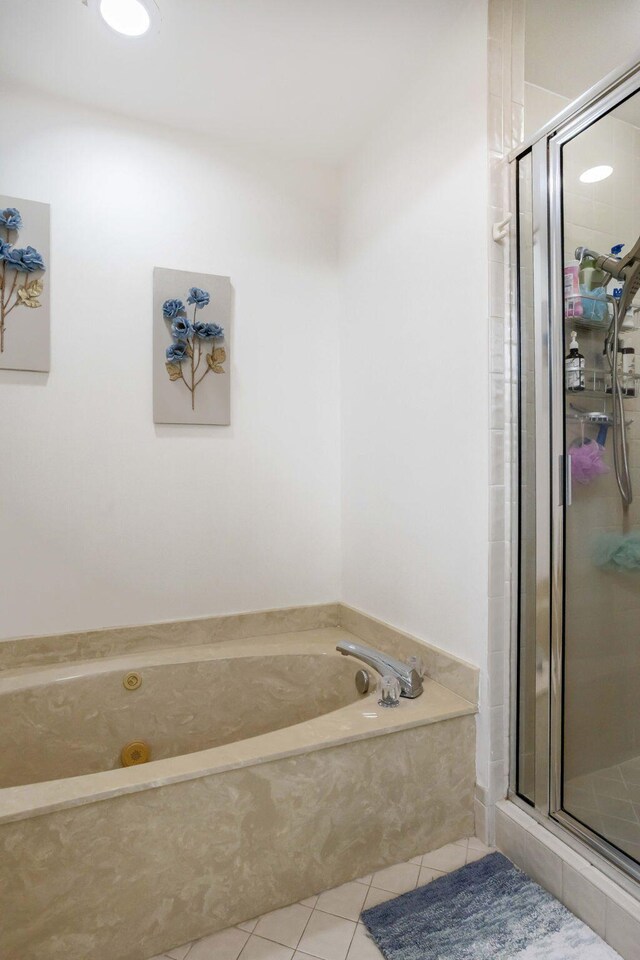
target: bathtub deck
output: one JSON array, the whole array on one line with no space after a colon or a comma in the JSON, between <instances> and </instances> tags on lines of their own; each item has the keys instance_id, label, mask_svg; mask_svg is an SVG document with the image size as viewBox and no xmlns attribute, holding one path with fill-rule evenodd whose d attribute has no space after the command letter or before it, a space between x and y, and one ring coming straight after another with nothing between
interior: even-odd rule
<instances>
[{"instance_id":1,"label":"bathtub deck","mask_svg":"<svg viewBox=\"0 0 640 960\"><path fill-rule=\"evenodd\" d=\"M485 855L491 850L475 837L460 840L407 862L386 868L375 873L291 905L156 956L153 960L308 960L381 960L382 955L368 936L360 917L362 911L429 882Z\"/></svg>"}]
</instances>

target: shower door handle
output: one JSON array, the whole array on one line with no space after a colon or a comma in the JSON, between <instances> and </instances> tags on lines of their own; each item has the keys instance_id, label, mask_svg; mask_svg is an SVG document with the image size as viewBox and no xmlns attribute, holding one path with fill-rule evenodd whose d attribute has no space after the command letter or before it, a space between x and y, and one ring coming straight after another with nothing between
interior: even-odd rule
<instances>
[{"instance_id":1,"label":"shower door handle","mask_svg":"<svg viewBox=\"0 0 640 960\"><path fill-rule=\"evenodd\" d=\"M570 456L560 455L559 458L560 482L559 486L560 490L564 489L564 506L568 507L572 505L572 484Z\"/></svg>"}]
</instances>

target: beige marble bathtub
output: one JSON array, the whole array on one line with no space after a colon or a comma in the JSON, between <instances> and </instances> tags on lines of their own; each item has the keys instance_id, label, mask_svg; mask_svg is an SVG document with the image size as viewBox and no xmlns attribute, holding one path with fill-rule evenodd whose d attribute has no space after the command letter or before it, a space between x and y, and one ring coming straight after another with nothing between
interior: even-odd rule
<instances>
[{"instance_id":1,"label":"beige marble bathtub","mask_svg":"<svg viewBox=\"0 0 640 960\"><path fill-rule=\"evenodd\" d=\"M152 760L166 759L252 738L338 710L360 699L353 680L358 664L308 640L296 643L271 642L267 639L242 644L186 647L72 665L58 665L0 677L0 726L6 741L0 757L0 788L39 782L121 768L121 749L130 741L141 740L149 744ZM129 690L127 681L133 675L135 687Z\"/></svg>"},{"instance_id":2,"label":"beige marble bathtub","mask_svg":"<svg viewBox=\"0 0 640 960\"><path fill-rule=\"evenodd\" d=\"M139 960L473 832L475 705L428 678L423 696L392 709L379 708L376 695L359 696L352 681L359 664L334 652L338 638L354 638L342 628L331 627L299 633L144 652L86 662L5 670L0 679L0 719L9 753L0 770L0 916L12 919L0 927L1 960ZM139 766L118 768L119 750L125 738L149 740L155 760ZM125 690L121 680L130 671L138 672L143 682L137 690Z\"/></svg>"}]
</instances>

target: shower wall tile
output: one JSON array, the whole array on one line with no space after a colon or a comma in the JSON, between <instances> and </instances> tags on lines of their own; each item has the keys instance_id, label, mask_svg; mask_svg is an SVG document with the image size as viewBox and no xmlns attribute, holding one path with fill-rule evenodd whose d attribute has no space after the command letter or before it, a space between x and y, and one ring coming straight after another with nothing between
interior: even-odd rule
<instances>
[{"instance_id":1,"label":"shower wall tile","mask_svg":"<svg viewBox=\"0 0 640 960\"><path fill-rule=\"evenodd\" d=\"M512 0L512 49L514 51L524 51L525 25L525 0ZM524 72L521 58L512 55L511 62L511 99L513 103L524 104Z\"/></svg>"},{"instance_id":2,"label":"shower wall tile","mask_svg":"<svg viewBox=\"0 0 640 960\"><path fill-rule=\"evenodd\" d=\"M501 41L489 37L488 46L488 64L489 94L502 98L503 67L502 66L502 46Z\"/></svg>"},{"instance_id":3,"label":"shower wall tile","mask_svg":"<svg viewBox=\"0 0 640 960\"><path fill-rule=\"evenodd\" d=\"M562 862L560 858L546 843L545 838L532 831L527 834L525 844L526 872L538 883L558 899L562 899Z\"/></svg>"},{"instance_id":4,"label":"shower wall tile","mask_svg":"<svg viewBox=\"0 0 640 960\"><path fill-rule=\"evenodd\" d=\"M488 38L502 42L503 20L503 8L504 4L503 0L490 0L488 12Z\"/></svg>"},{"instance_id":5,"label":"shower wall tile","mask_svg":"<svg viewBox=\"0 0 640 960\"><path fill-rule=\"evenodd\" d=\"M505 798L506 794L508 778L508 766L506 758L505 760L492 761L489 765L489 782L490 784L488 794L489 804L492 805Z\"/></svg>"},{"instance_id":6,"label":"shower wall tile","mask_svg":"<svg viewBox=\"0 0 640 960\"><path fill-rule=\"evenodd\" d=\"M489 200L490 208L489 212L490 224L502 218L504 214L504 179L503 168L504 164L502 151L494 151L489 149ZM498 244L492 239L490 247L495 243L496 246L503 246L502 244Z\"/></svg>"},{"instance_id":7,"label":"shower wall tile","mask_svg":"<svg viewBox=\"0 0 640 960\"><path fill-rule=\"evenodd\" d=\"M488 647L486 689L487 722L480 734L489 737L488 764L484 770L479 770L479 778L486 788L482 801L477 801L477 820L485 831L488 842L492 842L494 831L495 801L506 796L509 748L509 691L507 679L510 675L510 595L511 591L510 548L513 494L511 470L505 467L513 461L514 432L512 428L516 365L514 353L515 336L512 327L512 305L514 301L509 265L514 235L513 223L507 237L498 243L492 239L492 224L504 219L510 211L510 198L507 155L523 134L524 72L524 0L489 0L487 50L489 73L488 105L489 251L489 312L488 325L490 368L489 399L490 414L489 535L490 542Z\"/></svg>"},{"instance_id":8,"label":"shower wall tile","mask_svg":"<svg viewBox=\"0 0 640 960\"><path fill-rule=\"evenodd\" d=\"M490 761L501 761L505 759L503 731L502 727L503 711L501 706L493 707L489 710L490 719L491 744Z\"/></svg>"},{"instance_id":9,"label":"shower wall tile","mask_svg":"<svg viewBox=\"0 0 640 960\"><path fill-rule=\"evenodd\" d=\"M477 794L474 801L475 834L482 842L487 843L488 829L488 816L486 803L481 798L477 789ZM484 790L481 795L484 797Z\"/></svg>"},{"instance_id":10,"label":"shower wall tile","mask_svg":"<svg viewBox=\"0 0 640 960\"><path fill-rule=\"evenodd\" d=\"M489 596L494 597L503 596L504 592L505 547L504 541L499 541L489 543L489 573L490 579ZM490 678L492 682L494 678Z\"/></svg>"},{"instance_id":11,"label":"shower wall tile","mask_svg":"<svg viewBox=\"0 0 640 960\"><path fill-rule=\"evenodd\" d=\"M496 806L495 838L497 848L551 893L609 944L625 960L640 960L640 902L623 888L622 883L631 883L609 867L611 878L598 868L601 862L596 853L586 852L586 856L593 856L593 864L577 853L570 844L573 840L556 825L559 836L544 828L518 806L511 801L500 801Z\"/></svg>"},{"instance_id":12,"label":"shower wall tile","mask_svg":"<svg viewBox=\"0 0 640 960\"><path fill-rule=\"evenodd\" d=\"M493 223L500 222L503 218L503 209L501 205L495 206L492 204L489 209L489 221L487 225L488 229L488 240L489 260L504 264L505 251L503 242L497 242L493 240Z\"/></svg>"},{"instance_id":13,"label":"shower wall tile","mask_svg":"<svg viewBox=\"0 0 640 960\"><path fill-rule=\"evenodd\" d=\"M490 529L490 540L495 541L499 540L504 542L505 532L505 495L504 486L495 484L490 486L489 507Z\"/></svg>"},{"instance_id":14,"label":"shower wall tile","mask_svg":"<svg viewBox=\"0 0 640 960\"><path fill-rule=\"evenodd\" d=\"M511 109L511 123L510 138L513 145L520 143L524 138L524 103L512 102Z\"/></svg>"},{"instance_id":15,"label":"shower wall tile","mask_svg":"<svg viewBox=\"0 0 640 960\"><path fill-rule=\"evenodd\" d=\"M490 372L500 374L504 376L505 372L504 320L500 317L491 317L489 321L490 337Z\"/></svg>"},{"instance_id":16,"label":"shower wall tile","mask_svg":"<svg viewBox=\"0 0 640 960\"><path fill-rule=\"evenodd\" d=\"M491 374L490 380L491 392L491 419L490 423L492 430L500 429L504 435L505 412L505 374Z\"/></svg>"},{"instance_id":17,"label":"shower wall tile","mask_svg":"<svg viewBox=\"0 0 640 960\"><path fill-rule=\"evenodd\" d=\"M612 900L607 900L605 911L605 938L616 951L626 960L640 960L640 921L635 917Z\"/></svg>"},{"instance_id":18,"label":"shower wall tile","mask_svg":"<svg viewBox=\"0 0 640 960\"><path fill-rule=\"evenodd\" d=\"M504 452L505 448L504 437L504 431L500 430L490 430L490 484L504 484L505 474L504 463L505 465Z\"/></svg>"},{"instance_id":19,"label":"shower wall tile","mask_svg":"<svg viewBox=\"0 0 640 960\"><path fill-rule=\"evenodd\" d=\"M504 597L497 597L493 598L489 598L489 653L501 652L504 650L505 630L505 602Z\"/></svg>"},{"instance_id":20,"label":"shower wall tile","mask_svg":"<svg viewBox=\"0 0 640 960\"><path fill-rule=\"evenodd\" d=\"M502 708L505 703L505 681L504 660L503 651L495 652L489 654L489 670L492 681L490 688L490 705L494 708ZM501 732L504 733L504 727Z\"/></svg>"},{"instance_id":21,"label":"shower wall tile","mask_svg":"<svg viewBox=\"0 0 640 960\"><path fill-rule=\"evenodd\" d=\"M490 94L489 99L489 133L488 137L489 149L497 152L501 151L503 142L503 111L502 98L496 95Z\"/></svg>"},{"instance_id":22,"label":"shower wall tile","mask_svg":"<svg viewBox=\"0 0 640 960\"><path fill-rule=\"evenodd\" d=\"M489 265L489 279L490 315L493 317L503 317L505 313L504 285L505 281L505 269L503 263L492 260Z\"/></svg>"}]
</instances>

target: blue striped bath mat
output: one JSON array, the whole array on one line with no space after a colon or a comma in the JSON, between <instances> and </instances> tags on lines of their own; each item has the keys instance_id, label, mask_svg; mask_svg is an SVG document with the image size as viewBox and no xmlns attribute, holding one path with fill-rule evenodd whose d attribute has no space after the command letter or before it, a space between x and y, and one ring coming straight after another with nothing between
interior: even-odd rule
<instances>
[{"instance_id":1,"label":"blue striped bath mat","mask_svg":"<svg viewBox=\"0 0 640 960\"><path fill-rule=\"evenodd\" d=\"M401 896L365 911L361 916L373 939L388 960L620 960L619 955L552 896L498 853L492 854Z\"/></svg>"}]
</instances>

